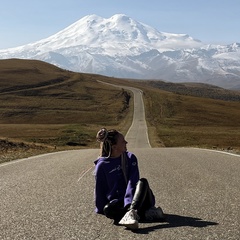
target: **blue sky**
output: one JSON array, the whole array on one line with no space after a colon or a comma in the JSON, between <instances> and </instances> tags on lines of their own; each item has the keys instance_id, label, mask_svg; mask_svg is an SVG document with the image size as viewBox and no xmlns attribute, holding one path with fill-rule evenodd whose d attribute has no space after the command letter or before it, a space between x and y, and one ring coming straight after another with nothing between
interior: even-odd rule
<instances>
[{"instance_id":1,"label":"blue sky","mask_svg":"<svg viewBox=\"0 0 240 240\"><path fill-rule=\"evenodd\" d=\"M205 43L227 44L235 42L240 42L240 16L239 12L240 6L240 0L203 0L199 1L191 0L1 0L0 5L0 49L19 46L46 38L54 34L87 15L92 14L96 14L104 18L108 18L117 13L123 13L136 20L149 25L157 29L162 32L189 34L193 38L198 39Z\"/></svg>"}]
</instances>

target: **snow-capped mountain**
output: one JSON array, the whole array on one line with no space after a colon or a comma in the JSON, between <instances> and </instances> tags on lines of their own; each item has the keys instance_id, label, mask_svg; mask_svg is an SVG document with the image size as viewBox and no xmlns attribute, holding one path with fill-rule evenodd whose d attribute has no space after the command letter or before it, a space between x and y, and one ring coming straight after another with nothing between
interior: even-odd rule
<instances>
[{"instance_id":1,"label":"snow-capped mountain","mask_svg":"<svg viewBox=\"0 0 240 240\"><path fill-rule=\"evenodd\" d=\"M62 68L79 72L96 73L109 76L146 79L161 79L174 82L200 82L212 84L228 88L240 87L240 44L236 43L224 46L220 45L206 45L201 42L185 34L176 34L161 32L147 25L134 20L123 14L117 14L107 19L94 15L89 15L83 18L59 32L45 39L19 47L0 50L0 59L13 58L36 59L45 61L56 65Z\"/></svg>"}]
</instances>

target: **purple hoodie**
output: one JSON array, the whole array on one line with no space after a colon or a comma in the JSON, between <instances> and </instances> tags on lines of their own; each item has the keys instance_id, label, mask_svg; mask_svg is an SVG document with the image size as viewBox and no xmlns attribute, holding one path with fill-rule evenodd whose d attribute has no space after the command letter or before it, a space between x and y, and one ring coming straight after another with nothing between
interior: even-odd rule
<instances>
[{"instance_id":1,"label":"purple hoodie","mask_svg":"<svg viewBox=\"0 0 240 240\"><path fill-rule=\"evenodd\" d=\"M103 213L104 206L112 200L117 199L120 201L123 200L124 202L124 206L131 204L135 191L136 185L139 179L139 175L138 162L136 156L132 153L126 151L126 160L128 164L128 182L126 183L122 170L121 165L121 156L117 158L111 158L102 157L98 158L95 162L95 178L96 182L95 187L95 197L96 213Z\"/></svg>"}]
</instances>

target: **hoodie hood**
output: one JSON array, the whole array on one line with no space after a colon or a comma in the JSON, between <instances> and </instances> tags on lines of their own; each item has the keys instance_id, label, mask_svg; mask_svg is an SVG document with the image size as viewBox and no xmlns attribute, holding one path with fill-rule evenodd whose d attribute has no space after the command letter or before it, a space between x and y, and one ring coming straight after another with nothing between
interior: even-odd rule
<instances>
[{"instance_id":1,"label":"hoodie hood","mask_svg":"<svg viewBox=\"0 0 240 240\"><path fill-rule=\"evenodd\" d=\"M98 159L94 161L94 164L97 165L99 163L105 161L103 162L108 162L109 161L108 158L104 157L99 157Z\"/></svg>"}]
</instances>

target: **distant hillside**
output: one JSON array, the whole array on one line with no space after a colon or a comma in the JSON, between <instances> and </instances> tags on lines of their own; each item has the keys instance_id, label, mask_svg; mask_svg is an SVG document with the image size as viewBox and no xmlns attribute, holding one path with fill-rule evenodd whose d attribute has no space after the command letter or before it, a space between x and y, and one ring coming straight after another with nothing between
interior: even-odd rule
<instances>
[{"instance_id":1,"label":"distant hillside","mask_svg":"<svg viewBox=\"0 0 240 240\"><path fill-rule=\"evenodd\" d=\"M43 62L35 60L27 60L11 59L6 60L0 60L0 93L4 93L32 88L45 86L62 82L70 77L70 73L59 68L53 65Z\"/></svg>"},{"instance_id":2,"label":"distant hillside","mask_svg":"<svg viewBox=\"0 0 240 240\"><path fill-rule=\"evenodd\" d=\"M31 154L35 154L40 149L31 143L41 145L41 151L54 151L64 149L98 147L95 136L100 127L115 128L125 133L131 124L133 101L129 92L100 83L99 80L122 85L126 85L142 89L151 145L155 147L169 147L188 146L213 148L240 151L240 124L239 120L240 112L239 92L227 90L217 87L205 84L188 83L180 84L169 83L161 81L152 81L120 79L98 75L77 73L64 70L44 62L33 60L8 59L10 60L0 60L0 124L1 156L7 159L13 148L15 154L18 147L23 146L23 153L32 150Z\"/></svg>"},{"instance_id":3,"label":"distant hillside","mask_svg":"<svg viewBox=\"0 0 240 240\"><path fill-rule=\"evenodd\" d=\"M33 60L22 60L12 59L10 60L0 60L0 105L1 113L0 123L64 123L86 123L90 118L92 122L107 121L112 121L111 117L115 118L122 111L123 105L122 101L126 97L119 90L99 83L95 80L102 78L100 76L77 73L66 71L44 62ZM97 118L93 118L93 114L97 114ZM114 101L109 102L110 99ZM120 103L117 102L119 98Z\"/></svg>"},{"instance_id":4,"label":"distant hillside","mask_svg":"<svg viewBox=\"0 0 240 240\"><path fill-rule=\"evenodd\" d=\"M159 81L149 81L147 84L156 88L171 92L178 94L192 96L207 98L216 99L227 101L240 101L240 91L229 90L212 85L207 84L195 83L181 83L183 84L174 83Z\"/></svg>"},{"instance_id":5,"label":"distant hillside","mask_svg":"<svg viewBox=\"0 0 240 240\"><path fill-rule=\"evenodd\" d=\"M74 146L85 147L89 145L96 145L95 140L95 135L97 130L104 125L113 126L117 126L124 131L128 125L124 120L128 112L129 97L127 92L100 83L96 80L103 80L104 76L77 73L66 71L44 62L33 60L23 60L11 59L9 60L0 60L0 138L6 138L23 140L29 142L39 143L60 146ZM121 119L122 123L118 123Z\"/></svg>"}]
</instances>

